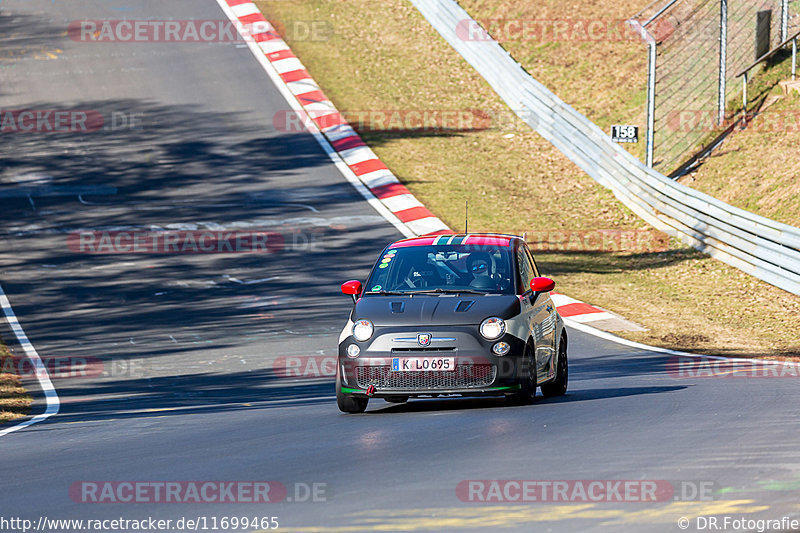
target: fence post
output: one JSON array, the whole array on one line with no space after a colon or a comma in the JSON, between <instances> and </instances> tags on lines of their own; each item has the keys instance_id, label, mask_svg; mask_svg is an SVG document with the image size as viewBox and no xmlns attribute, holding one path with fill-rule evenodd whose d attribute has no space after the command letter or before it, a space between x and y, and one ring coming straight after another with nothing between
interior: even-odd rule
<instances>
[{"instance_id":1,"label":"fence post","mask_svg":"<svg viewBox=\"0 0 800 533\"><path fill-rule=\"evenodd\" d=\"M789 0L781 0L781 17L780 38L780 42L784 42L788 37L788 30Z\"/></svg>"},{"instance_id":2,"label":"fence post","mask_svg":"<svg viewBox=\"0 0 800 533\"><path fill-rule=\"evenodd\" d=\"M647 101L647 124L646 147L646 165L651 168L653 167L654 137L655 90L656 88L656 56L657 52L655 39L651 39L648 43L648 78Z\"/></svg>"},{"instance_id":3,"label":"fence post","mask_svg":"<svg viewBox=\"0 0 800 533\"><path fill-rule=\"evenodd\" d=\"M742 94L743 98L742 121L742 130L747 124L747 111L748 99L747 90L748 76L748 72L745 72L743 76L743 90Z\"/></svg>"},{"instance_id":4,"label":"fence post","mask_svg":"<svg viewBox=\"0 0 800 533\"><path fill-rule=\"evenodd\" d=\"M720 46L719 51L718 110L718 116L717 125L722 127L725 117L726 91L727 59L727 27L728 7L727 0L720 0L720 13L719 42Z\"/></svg>"},{"instance_id":5,"label":"fence post","mask_svg":"<svg viewBox=\"0 0 800 533\"><path fill-rule=\"evenodd\" d=\"M797 36L792 41L792 81L796 80L796 71L797 59L796 61L797 53Z\"/></svg>"}]
</instances>

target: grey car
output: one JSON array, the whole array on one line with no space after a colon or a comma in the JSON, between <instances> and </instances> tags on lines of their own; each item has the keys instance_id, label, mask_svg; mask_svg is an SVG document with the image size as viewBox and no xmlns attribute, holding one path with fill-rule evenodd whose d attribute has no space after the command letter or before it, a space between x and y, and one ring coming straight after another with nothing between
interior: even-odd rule
<instances>
[{"instance_id":1,"label":"grey car","mask_svg":"<svg viewBox=\"0 0 800 533\"><path fill-rule=\"evenodd\" d=\"M536 263L523 239L512 235L488 234L423 236L394 242L384 249L364 285L355 279L342 284L342 292L353 297L354 305L348 321L340 335L336 379L337 404L342 412L363 413L372 397L402 404L411 397L470 396L505 396L513 405L533 401L538 386L546 397L566 394L568 380L567 332L550 296L555 282L540 275Z\"/></svg>"}]
</instances>

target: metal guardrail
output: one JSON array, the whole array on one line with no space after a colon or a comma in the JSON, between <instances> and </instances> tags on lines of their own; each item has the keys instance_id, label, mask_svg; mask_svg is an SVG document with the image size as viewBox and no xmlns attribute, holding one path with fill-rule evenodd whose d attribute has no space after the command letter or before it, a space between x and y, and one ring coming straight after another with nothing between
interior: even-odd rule
<instances>
[{"instance_id":1,"label":"metal guardrail","mask_svg":"<svg viewBox=\"0 0 800 533\"><path fill-rule=\"evenodd\" d=\"M464 39L464 27L471 25L476 32L483 32L479 25L453 0L409 0L442 36L472 67L476 69L517 115L594 179L611 190L620 201L653 226L707 254L784 290L800 295L800 229L759 216L729 205L705 194L677 183L649 168L610 139L601 129L561 100L527 73L500 44L490 38Z\"/></svg>"}]
</instances>

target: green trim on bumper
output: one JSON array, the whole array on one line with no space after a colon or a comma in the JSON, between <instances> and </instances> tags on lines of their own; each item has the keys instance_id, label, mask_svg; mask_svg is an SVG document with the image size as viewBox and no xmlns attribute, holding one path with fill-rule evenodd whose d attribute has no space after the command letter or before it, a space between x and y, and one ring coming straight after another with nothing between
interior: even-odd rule
<instances>
[{"instance_id":1,"label":"green trim on bumper","mask_svg":"<svg viewBox=\"0 0 800 533\"><path fill-rule=\"evenodd\" d=\"M489 389L491 390L517 390L521 389L521 385L519 384L515 384L517 385L501 387L495 387Z\"/></svg>"},{"instance_id":2,"label":"green trim on bumper","mask_svg":"<svg viewBox=\"0 0 800 533\"><path fill-rule=\"evenodd\" d=\"M493 387L484 390L502 391L507 390L517 390L521 389L521 385L517 384L516 385L500 387ZM349 388L343 386L339 389L344 393L348 394L357 393L366 393L366 391L362 389ZM413 391L396 391L398 395L402 395L404 393L409 393L413 394ZM436 394L436 392L426 392L423 394ZM464 393L468 395L468 391Z\"/></svg>"}]
</instances>

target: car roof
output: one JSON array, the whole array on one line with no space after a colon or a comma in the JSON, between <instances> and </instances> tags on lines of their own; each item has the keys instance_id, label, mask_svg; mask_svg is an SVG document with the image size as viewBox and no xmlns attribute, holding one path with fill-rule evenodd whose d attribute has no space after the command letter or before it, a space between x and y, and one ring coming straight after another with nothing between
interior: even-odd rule
<instances>
[{"instance_id":1,"label":"car roof","mask_svg":"<svg viewBox=\"0 0 800 533\"><path fill-rule=\"evenodd\" d=\"M490 233L481 233L479 234L458 234L428 235L399 240L391 244L388 248L440 245L463 245L486 246L511 246L513 240L521 240L521 237L513 235Z\"/></svg>"}]
</instances>

